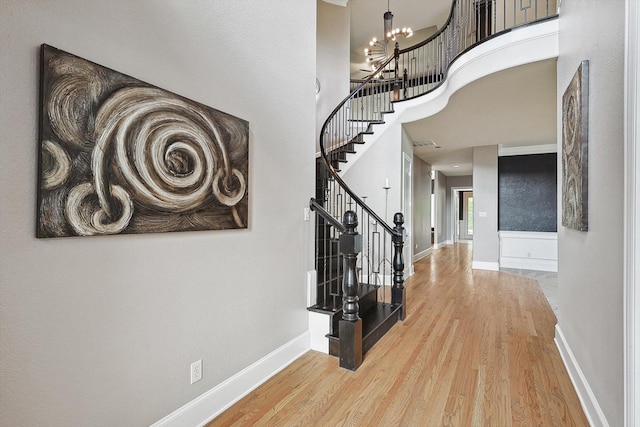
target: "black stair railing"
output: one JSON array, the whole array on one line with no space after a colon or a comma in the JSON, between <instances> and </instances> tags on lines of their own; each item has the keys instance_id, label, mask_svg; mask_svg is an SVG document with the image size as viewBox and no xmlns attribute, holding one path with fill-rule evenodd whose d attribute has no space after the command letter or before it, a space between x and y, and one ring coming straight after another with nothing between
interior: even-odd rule
<instances>
[{"instance_id":1,"label":"black stair railing","mask_svg":"<svg viewBox=\"0 0 640 427\"><path fill-rule=\"evenodd\" d=\"M384 123L384 115L393 113L394 102L411 99L431 92L442 85L453 62L464 53L483 42L522 26L556 17L556 0L454 0L446 24L434 35L410 48L400 50L396 42L393 55L381 64L374 73L361 80L352 80L352 91L332 112L323 125L320 134L320 157L317 164L316 196L311 205L315 210L326 214L316 216L316 244L317 304L310 309L337 312L342 309L344 296L343 285L346 270L345 255L340 252L340 237L346 230L340 222L347 212L353 212L358 219L352 230L361 236L362 250L354 266L359 282L377 287L381 303L400 308L398 317L401 321L405 315L405 301L402 250L404 243L403 218L401 212L394 215L394 228L365 203L367 197L358 195L341 177L340 168L365 140L365 136L373 133L376 125Z\"/></svg>"},{"instance_id":2,"label":"black stair railing","mask_svg":"<svg viewBox=\"0 0 640 427\"><path fill-rule=\"evenodd\" d=\"M354 211L359 219L357 232L362 236L362 252L357 265L360 282L379 287L379 299L384 304L401 304L403 298L397 299L403 291L402 281L398 281L396 285L400 291L392 292L396 277L402 277L395 271L392 253L394 240L403 244L405 235L397 236L397 231L364 202L367 196L360 197L346 184L339 174L341 164L346 162L348 153L355 153L357 146L364 143L364 135L373 133L373 126L383 122L384 113L392 113L393 84L372 74L336 107L324 124L320 136L321 157L317 166L316 203L321 206L336 219L342 218L347 211ZM343 260L338 248L340 231L322 216L318 216L316 223L316 268L318 281L317 302L315 308L333 311L341 310L342 305L342 280L344 276ZM382 66L386 73L393 71L392 56ZM404 319L404 307L398 317Z\"/></svg>"},{"instance_id":3,"label":"black stair railing","mask_svg":"<svg viewBox=\"0 0 640 427\"><path fill-rule=\"evenodd\" d=\"M447 21L438 32L420 43L405 49L394 51L394 64L375 74L378 78L378 88L386 88L386 92L393 91L394 84L397 90L395 101L411 99L431 92L443 83L450 66L459 56L479 44L492 38L509 32L519 27L557 17L557 0L454 0ZM350 89L355 90L368 79L352 79Z\"/></svg>"},{"instance_id":4,"label":"black stair railing","mask_svg":"<svg viewBox=\"0 0 640 427\"><path fill-rule=\"evenodd\" d=\"M358 264L358 257L363 249L363 241L362 236L358 231L359 222L357 213L352 210L344 211L342 224L330 213L323 208L313 197L310 201L310 208L316 212L316 221L332 228L339 237L335 240L337 244L336 251L340 257L342 268L340 282L342 314L338 324L340 366L347 369L356 370L362 362L366 347L363 334L363 323L360 316L359 301L360 282ZM404 264L402 251L404 239L403 217L402 213L396 213L394 217L395 226L393 230L392 240L393 244L393 285L390 291L391 297L390 309L386 311L389 316L394 316L399 320L404 319L405 296L403 282L403 276ZM379 285L373 287L377 293Z\"/></svg>"}]
</instances>

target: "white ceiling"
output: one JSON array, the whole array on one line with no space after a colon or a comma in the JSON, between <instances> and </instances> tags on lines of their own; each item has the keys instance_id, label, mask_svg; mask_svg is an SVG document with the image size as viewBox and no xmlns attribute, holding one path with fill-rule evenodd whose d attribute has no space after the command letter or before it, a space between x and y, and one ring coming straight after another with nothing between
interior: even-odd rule
<instances>
[{"instance_id":1,"label":"white ceiling","mask_svg":"<svg viewBox=\"0 0 640 427\"><path fill-rule=\"evenodd\" d=\"M468 85L452 96L447 107L437 115L404 125L413 141L432 140L442 148L416 147L414 153L447 176L472 174L472 147L487 145L521 146L525 145L554 144L557 138L556 129L556 61L551 60L515 68L491 75ZM410 26L416 33L413 38L406 40L412 45L422 40L420 34L430 34L445 23L450 11L451 0L390 0L389 7L394 15L394 27ZM351 10L351 48L352 70L366 67L363 51L372 37L381 37L383 30L383 15L387 8L387 0L348 0ZM357 76L362 77L366 73L360 72Z\"/></svg>"},{"instance_id":2,"label":"white ceiling","mask_svg":"<svg viewBox=\"0 0 640 427\"><path fill-rule=\"evenodd\" d=\"M485 77L466 86L452 96L446 108L436 115L417 121L405 124L405 128L414 142L432 140L442 148L416 147L413 153L447 175L466 175L472 172L472 147L490 145L519 146L555 144L557 139L556 126L556 60L548 60L510 69Z\"/></svg>"},{"instance_id":3,"label":"white ceiling","mask_svg":"<svg viewBox=\"0 0 640 427\"><path fill-rule=\"evenodd\" d=\"M352 73L356 73L353 77L364 77L366 73L357 71L361 69L368 69L363 52L364 48L368 48L370 40L374 37L380 39L384 38L383 29L383 14L390 9L394 15L393 22L394 27L409 27L416 32L412 38L400 41L401 48L415 44L423 40L434 32L435 28L425 33L423 38L417 31L434 27L440 28L446 21L450 12L452 0L348 0L351 11L351 36L350 40L352 68Z\"/></svg>"}]
</instances>

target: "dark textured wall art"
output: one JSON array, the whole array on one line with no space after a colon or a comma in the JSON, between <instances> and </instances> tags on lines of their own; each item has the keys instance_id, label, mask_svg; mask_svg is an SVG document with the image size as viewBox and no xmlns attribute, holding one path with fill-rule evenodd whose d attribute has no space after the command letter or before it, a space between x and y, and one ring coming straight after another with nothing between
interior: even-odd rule
<instances>
[{"instance_id":1,"label":"dark textured wall art","mask_svg":"<svg viewBox=\"0 0 640 427\"><path fill-rule=\"evenodd\" d=\"M49 46L43 44L41 51L40 150L37 237L75 236L246 228L248 219L248 122Z\"/></svg>"},{"instance_id":2,"label":"dark textured wall art","mask_svg":"<svg viewBox=\"0 0 640 427\"><path fill-rule=\"evenodd\" d=\"M585 60L581 64L569 84L562 98L562 165L563 169L562 202L562 226L584 231L588 231L588 85L588 76L589 62Z\"/></svg>"},{"instance_id":3,"label":"dark textured wall art","mask_svg":"<svg viewBox=\"0 0 640 427\"><path fill-rule=\"evenodd\" d=\"M556 232L558 223L557 154L553 153L507 156L498 157L498 229L508 231Z\"/></svg>"}]
</instances>

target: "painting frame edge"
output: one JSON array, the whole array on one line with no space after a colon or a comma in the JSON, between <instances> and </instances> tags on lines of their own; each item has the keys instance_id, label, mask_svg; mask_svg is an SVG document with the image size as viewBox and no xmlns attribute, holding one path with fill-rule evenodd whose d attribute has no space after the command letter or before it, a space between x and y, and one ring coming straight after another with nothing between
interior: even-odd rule
<instances>
[{"instance_id":1,"label":"painting frame edge","mask_svg":"<svg viewBox=\"0 0 640 427\"><path fill-rule=\"evenodd\" d=\"M584 232L588 231L588 220L589 214L588 203L589 141L588 133L589 129L589 60L582 60L567 86L561 98L561 114L562 136L561 146L562 162L562 213L561 218L562 226ZM580 179L580 190L574 195L580 198L578 202L580 210L580 216L573 210L573 217L570 222L566 217L569 204L567 200L567 183L570 179L567 165L566 154L569 144L566 136L568 124L565 101L571 96L574 89L578 89L574 92L579 98L579 105L574 106L578 109L579 121L574 128L579 129L579 140L574 143L578 144L579 160L579 173L574 178Z\"/></svg>"},{"instance_id":2,"label":"painting frame edge","mask_svg":"<svg viewBox=\"0 0 640 427\"><path fill-rule=\"evenodd\" d=\"M80 237L137 234L154 234L170 232L201 231L223 231L248 229L250 225L250 170L249 166L250 158L250 121L234 115L161 87L85 58L43 42L39 47L39 77L38 112L37 116L38 122L37 151L38 151L36 180L36 206L35 237L39 239L66 237ZM43 147L43 142L51 132L48 115L48 110L46 105L49 101L49 92L51 83L47 74L47 64L48 52L72 57L119 76L125 80L132 80L137 82L143 87L155 89L163 92L172 97L194 105L205 110L208 114L212 114L211 119L215 121L216 117L223 116L228 120L233 120L242 131L241 138L244 147L241 161L244 166L240 172L243 177L243 195L239 200L244 207L244 212L239 214L231 204L221 203L234 208L229 216L236 225L232 226L191 228L187 227L170 229L150 229L146 231L136 231L124 230L117 232L86 234L75 233L67 234L46 234L41 225L41 217L44 201L41 193L43 180L45 176L45 163ZM231 149L228 140L223 139L221 143L227 151ZM237 172L234 168L228 173L234 178ZM174 215L180 211L169 212ZM222 174L221 182L225 179Z\"/></svg>"}]
</instances>

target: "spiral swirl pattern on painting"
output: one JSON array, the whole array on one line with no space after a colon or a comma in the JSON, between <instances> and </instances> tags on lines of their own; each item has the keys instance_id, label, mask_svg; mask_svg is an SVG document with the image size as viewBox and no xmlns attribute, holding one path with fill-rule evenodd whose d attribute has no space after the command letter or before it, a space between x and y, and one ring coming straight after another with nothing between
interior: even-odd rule
<instances>
[{"instance_id":1,"label":"spiral swirl pattern on painting","mask_svg":"<svg viewBox=\"0 0 640 427\"><path fill-rule=\"evenodd\" d=\"M78 58L62 60L58 58L50 61L50 67L62 75L52 85L48 103L48 114L49 122L54 133L68 145L80 148L85 147L90 147L91 143L90 137L92 122L91 112L97 102L98 94L105 89L106 83L100 68Z\"/></svg>"},{"instance_id":2,"label":"spiral swirl pattern on painting","mask_svg":"<svg viewBox=\"0 0 640 427\"><path fill-rule=\"evenodd\" d=\"M199 208L214 197L222 204L232 206L242 199L246 185L242 174L232 168L217 124L204 110L160 89L144 87L127 87L117 91L99 107L95 120L95 146L92 153L91 162L94 178L91 190L95 192L102 214L98 216L76 215L70 212L81 209L81 201L86 199L84 190L83 197L69 198L76 206L68 209L68 218L77 232L84 234L119 232L127 225L122 219L123 214L131 216L128 210L120 207L127 202L121 191L129 193L136 202L155 211L174 212L188 212ZM113 187L109 181L110 172L115 167L124 181L117 195L113 193ZM113 223L114 228L110 229L108 223Z\"/></svg>"},{"instance_id":3,"label":"spiral swirl pattern on painting","mask_svg":"<svg viewBox=\"0 0 640 427\"><path fill-rule=\"evenodd\" d=\"M38 213L37 237L213 230L246 228L248 216L248 163L249 125L247 121L151 85L135 78L44 44L42 50Z\"/></svg>"}]
</instances>

